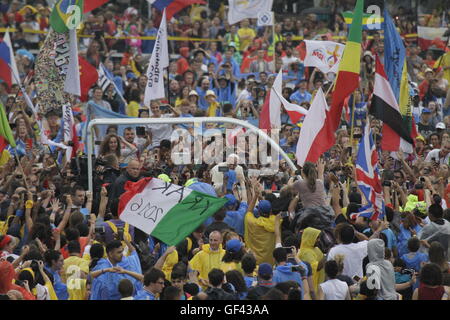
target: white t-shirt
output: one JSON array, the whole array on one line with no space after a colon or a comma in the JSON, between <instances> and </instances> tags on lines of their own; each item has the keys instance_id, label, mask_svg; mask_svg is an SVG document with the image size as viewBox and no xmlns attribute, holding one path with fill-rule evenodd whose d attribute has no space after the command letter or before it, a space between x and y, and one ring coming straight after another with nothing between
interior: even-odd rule
<instances>
[{"instance_id":1,"label":"white t-shirt","mask_svg":"<svg viewBox=\"0 0 450 320\"><path fill-rule=\"evenodd\" d=\"M340 244L330 249L327 260L333 260L336 255L340 254L344 254L344 268L342 274L348 276L352 278L356 275L362 278L363 276L363 268L362 263L363 259L367 256L367 245L368 241L364 240L357 243L345 244Z\"/></svg>"},{"instance_id":2,"label":"white t-shirt","mask_svg":"<svg viewBox=\"0 0 450 320\"><path fill-rule=\"evenodd\" d=\"M171 140L171 136L172 134L173 128L171 124L152 124L147 126L152 135L152 141L151 148L159 147L162 140ZM169 114L165 114L160 116L162 117L160 118L170 118L173 116Z\"/></svg>"},{"instance_id":3,"label":"white t-shirt","mask_svg":"<svg viewBox=\"0 0 450 320\"><path fill-rule=\"evenodd\" d=\"M336 279L332 279L320 284L321 289L324 293L324 300L345 300L349 289L347 283L343 281Z\"/></svg>"},{"instance_id":4,"label":"white t-shirt","mask_svg":"<svg viewBox=\"0 0 450 320\"><path fill-rule=\"evenodd\" d=\"M440 149L433 149L433 150L429 152L425 160L427 162L432 162L433 160L433 158L441 164L449 164L450 157L450 153L449 153L444 157L440 157L439 153L440 151Z\"/></svg>"}]
</instances>

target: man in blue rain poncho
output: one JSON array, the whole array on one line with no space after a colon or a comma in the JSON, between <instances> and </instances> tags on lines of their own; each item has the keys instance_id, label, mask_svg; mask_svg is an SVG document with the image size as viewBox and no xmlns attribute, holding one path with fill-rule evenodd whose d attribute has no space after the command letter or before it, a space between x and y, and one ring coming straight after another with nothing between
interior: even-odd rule
<instances>
[{"instance_id":1,"label":"man in blue rain poncho","mask_svg":"<svg viewBox=\"0 0 450 320\"><path fill-rule=\"evenodd\" d=\"M119 300L121 296L118 290L118 285L121 279L127 278L133 283L135 291L133 295L142 289L142 284L141 280L143 279L142 271L138 255L134 247L127 241L126 242L130 252L129 256L124 256L122 242L118 240L114 240L106 245L107 258L100 259L95 267L91 270L91 274L94 278L92 282L91 295L90 300Z\"/></svg>"}]
</instances>

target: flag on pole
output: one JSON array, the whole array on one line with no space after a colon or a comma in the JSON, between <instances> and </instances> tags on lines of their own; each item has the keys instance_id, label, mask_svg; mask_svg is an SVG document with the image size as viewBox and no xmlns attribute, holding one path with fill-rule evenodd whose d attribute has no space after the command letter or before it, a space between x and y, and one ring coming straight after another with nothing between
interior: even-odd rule
<instances>
[{"instance_id":1,"label":"flag on pole","mask_svg":"<svg viewBox=\"0 0 450 320\"><path fill-rule=\"evenodd\" d=\"M273 0L255 0L249 1L233 0L229 0L228 21L230 25L232 25L242 20L250 18L258 18L258 16L261 12L265 12L272 11Z\"/></svg>"},{"instance_id":2,"label":"flag on pole","mask_svg":"<svg viewBox=\"0 0 450 320\"><path fill-rule=\"evenodd\" d=\"M8 86L8 88L11 88L11 85L16 82L12 73L14 69L14 65L17 71L17 67L15 61L14 54L12 48L11 42L9 38L9 33L7 32L4 37L0 42L0 80L3 80ZM11 70L10 67L8 67L11 66ZM18 71L17 74L18 76Z\"/></svg>"},{"instance_id":3,"label":"flag on pole","mask_svg":"<svg viewBox=\"0 0 450 320\"><path fill-rule=\"evenodd\" d=\"M364 13L363 16L362 22L362 26L363 30L379 30L383 28L384 24L384 19L382 16L370 13ZM342 13L344 20L348 27L351 27L352 22L353 18L353 12L349 11L347 11Z\"/></svg>"},{"instance_id":4,"label":"flag on pole","mask_svg":"<svg viewBox=\"0 0 450 320\"><path fill-rule=\"evenodd\" d=\"M12 43L10 37L9 32L9 28L8 28L4 35L3 40L4 44L5 43L9 50L10 64L12 72L12 83L15 84L20 84L20 79L18 70L16 62ZM0 62L3 55L0 51ZM1 71L1 67L0 65L0 69Z\"/></svg>"},{"instance_id":5,"label":"flag on pole","mask_svg":"<svg viewBox=\"0 0 450 320\"><path fill-rule=\"evenodd\" d=\"M70 104L65 104L63 107L63 126L64 142L69 145L66 151L66 162L70 162L71 158L76 156L76 153L79 147L78 138L76 131L72 108Z\"/></svg>"},{"instance_id":6,"label":"flag on pole","mask_svg":"<svg viewBox=\"0 0 450 320\"><path fill-rule=\"evenodd\" d=\"M277 90L273 90L280 100L288 115L290 117L291 121L294 125L298 123L302 117L306 116L308 114L308 110L296 104L291 103L286 100Z\"/></svg>"},{"instance_id":7,"label":"flag on pole","mask_svg":"<svg viewBox=\"0 0 450 320\"><path fill-rule=\"evenodd\" d=\"M88 99L88 93L90 89L97 81L99 76L96 68L93 66L86 60L81 57L79 57L80 81L81 97L81 101L87 101Z\"/></svg>"},{"instance_id":8,"label":"flag on pole","mask_svg":"<svg viewBox=\"0 0 450 320\"><path fill-rule=\"evenodd\" d=\"M84 4L83 13L86 13L91 11L95 9L108 2L110 0L84 0Z\"/></svg>"},{"instance_id":9,"label":"flag on pole","mask_svg":"<svg viewBox=\"0 0 450 320\"><path fill-rule=\"evenodd\" d=\"M305 117L297 144L296 153L297 163L302 167L306 161L315 162L319 159L320 155L325 152L323 146L327 143L323 139L327 137L320 134L325 124L328 108L325 96L321 88L319 88Z\"/></svg>"},{"instance_id":10,"label":"flag on pole","mask_svg":"<svg viewBox=\"0 0 450 320\"><path fill-rule=\"evenodd\" d=\"M306 51L304 61L304 65L307 66L317 67L321 71L326 74L326 73L331 72L337 73L342 56L344 51L345 45L330 41L322 41L304 40Z\"/></svg>"},{"instance_id":11,"label":"flag on pole","mask_svg":"<svg viewBox=\"0 0 450 320\"><path fill-rule=\"evenodd\" d=\"M102 89L105 92L108 87L112 84L113 85L116 92L120 98L125 104L126 105L128 104L124 97L123 96L120 89L117 86L115 82L110 73L103 64L104 63L100 63L98 71L98 79L97 83Z\"/></svg>"},{"instance_id":12,"label":"flag on pole","mask_svg":"<svg viewBox=\"0 0 450 320\"><path fill-rule=\"evenodd\" d=\"M273 26L275 18L274 17L274 12L270 11L266 12L260 12L258 15L257 25L258 27L265 26Z\"/></svg>"},{"instance_id":13,"label":"flag on pole","mask_svg":"<svg viewBox=\"0 0 450 320\"><path fill-rule=\"evenodd\" d=\"M326 113L325 122L321 130L316 138L320 141L320 145L314 145L314 152L319 153L317 158L333 146L335 142L335 133L339 126L345 101L347 97L358 88L359 84L360 63L362 32L361 22L362 24L363 0L357 0L354 12L355 12L348 38L335 82L330 109Z\"/></svg>"},{"instance_id":14,"label":"flag on pole","mask_svg":"<svg viewBox=\"0 0 450 320\"><path fill-rule=\"evenodd\" d=\"M84 4L83 5L83 0L60 0L54 6L49 19L50 25L55 31L59 33L63 33L76 28L81 22ZM86 0L86 2L95 2L92 0Z\"/></svg>"},{"instance_id":15,"label":"flag on pole","mask_svg":"<svg viewBox=\"0 0 450 320\"><path fill-rule=\"evenodd\" d=\"M372 220L382 219L384 216L385 208L384 201L379 173L377 166L378 160L378 156L373 139L372 131L369 125L367 123L364 129L364 134L360 141L356 161L356 174L358 187L364 195L367 201L373 208L370 218Z\"/></svg>"},{"instance_id":16,"label":"flag on pole","mask_svg":"<svg viewBox=\"0 0 450 320\"><path fill-rule=\"evenodd\" d=\"M281 128L281 102L277 95L276 96L275 90L281 93L282 87L282 70L281 68L275 79L270 92L266 95L265 100L263 106L261 110L259 122L259 128L262 129L269 130L273 128Z\"/></svg>"},{"instance_id":17,"label":"flag on pole","mask_svg":"<svg viewBox=\"0 0 450 320\"><path fill-rule=\"evenodd\" d=\"M75 29L69 31L69 63L66 76L65 83L65 92L81 97L80 76L79 63L78 54L77 35Z\"/></svg>"},{"instance_id":18,"label":"flag on pole","mask_svg":"<svg viewBox=\"0 0 450 320\"><path fill-rule=\"evenodd\" d=\"M402 72L403 67L406 55L406 50L402 39L399 34L391 17L385 8L384 15L385 22L384 27L384 68L388 79L397 102L399 102L399 96Z\"/></svg>"},{"instance_id":19,"label":"flag on pole","mask_svg":"<svg viewBox=\"0 0 450 320\"><path fill-rule=\"evenodd\" d=\"M167 19L170 20L174 15L188 6L189 6L193 4L206 4L206 2L202 0L155 0L157 1L153 1L153 6L162 12L165 8L166 9Z\"/></svg>"},{"instance_id":20,"label":"flag on pole","mask_svg":"<svg viewBox=\"0 0 450 320\"><path fill-rule=\"evenodd\" d=\"M1 101L0 102L0 155L9 143L9 145L15 149L16 145L9 123L5 110L5 109Z\"/></svg>"},{"instance_id":21,"label":"flag on pole","mask_svg":"<svg viewBox=\"0 0 450 320\"><path fill-rule=\"evenodd\" d=\"M119 213L120 219L149 234L169 245L176 245L197 228L202 223L224 206L227 201L226 199L216 197L181 186L166 182L156 178L144 178L135 183L130 181L125 184L126 192L120 197L119 208Z\"/></svg>"},{"instance_id":22,"label":"flag on pole","mask_svg":"<svg viewBox=\"0 0 450 320\"><path fill-rule=\"evenodd\" d=\"M69 65L69 32L58 33L50 29L43 46L41 48L35 64L35 81L38 101L40 112L45 115L49 110L61 110L63 105L69 101L70 95L64 90L65 86L65 80Z\"/></svg>"},{"instance_id":23,"label":"flag on pole","mask_svg":"<svg viewBox=\"0 0 450 320\"><path fill-rule=\"evenodd\" d=\"M150 105L150 100L160 99L165 97L164 78L164 69L168 67L169 65L168 44L167 39L166 12L164 9L161 23L157 35L154 47L146 74L148 79L147 85L145 90L144 103L146 105Z\"/></svg>"},{"instance_id":24,"label":"flag on pole","mask_svg":"<svg viewBox=\"0 0 450 320\"><path fill-rule=\"evenodd\" d=\"M410 87L408 79L407 63L405 59L402 73L400 91L399 108L403 118L403 123L412 140L413 144L418 134L415 122L412 113L412 100L410 92Z\"/></svg>"},{"instance_id":25,"label":"flag on pole","mask_svg":"<svg viewBox=\"0 0 450 320\"><path fill-rule=\"evenodd\" d=\"M376 67L374 91L372 98L370 113L383 122L382 134L383 138L381 144L382 150L394 151L403 150L404 152L411 153L413 152L413 140L409 131L404 124L403 118L391 87L383 67L377 55L376 57Z\"/></svg>"},{"instance_id":26,"label":"flag on pole","mask_svg":"<svg viewBox=\"0 0 450 320\"><path fill-rule=\"evenodd\" d=\"M447 39L443 36L448 29L446 28L441 28L427 27L417 26L418 39L418 43L422 51L428 50L428 48L433 46L439 49L446 50L446 43Z\"/></svg>"}]
</instances>

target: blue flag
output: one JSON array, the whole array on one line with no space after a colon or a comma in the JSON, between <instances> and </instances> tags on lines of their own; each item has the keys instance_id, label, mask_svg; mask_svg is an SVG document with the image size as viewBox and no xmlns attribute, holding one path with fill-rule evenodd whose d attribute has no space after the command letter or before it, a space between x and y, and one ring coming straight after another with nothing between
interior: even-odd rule
<instances>
[{"instance_id":1,"label":"blue flag","mask_svg":"<svg viewBox=\"0 0 450 320\"><path fill-rule=\"evenodd\" d=\"M82 139L85 145L85 152L87 152L87 139L89 139L90 133L87 129L87 125L92 119L99 118L109 118L113 119L122 118L131 118L131 117L118 113L111 111L100 106L95 103L92 100L87 103L86 108L86 120L85 124L83 128L83 134ZM108 125L98 125L100 137L105 137ZM126 127L137 127L134 125L119 125L117 134L123 136L123 132Z\"/></svg>"},{"instance_id":2,"label":"blue flag","mask_svg":"<svg viewBox=\"0 0 450 320\"><path fill-rule=\"evenodd\" d=\"M386 9L384 11L384 65L385 71L397 102L399 102L400 88L403 67L406 54L406 50L402 39L399 34L391 17Z\"/></svg>"}]
</instances>

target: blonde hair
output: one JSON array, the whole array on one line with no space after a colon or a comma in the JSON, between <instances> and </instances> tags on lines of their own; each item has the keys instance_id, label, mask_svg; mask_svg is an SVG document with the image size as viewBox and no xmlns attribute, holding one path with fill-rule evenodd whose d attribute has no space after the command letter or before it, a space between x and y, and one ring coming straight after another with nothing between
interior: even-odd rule
<instances>
[{"instance_id":1,"label":"blonde hair","mask_svg":"<svg viewBox=\"0 0 450 320\"><path fill-rule=\"evenodd\" d=\"M336 255L335 255L334 259L336 262L338 266L338 273L342 272L344 268L344 263L345 255L343 254L338 254Z\"/></svg>"}]
</instances>

